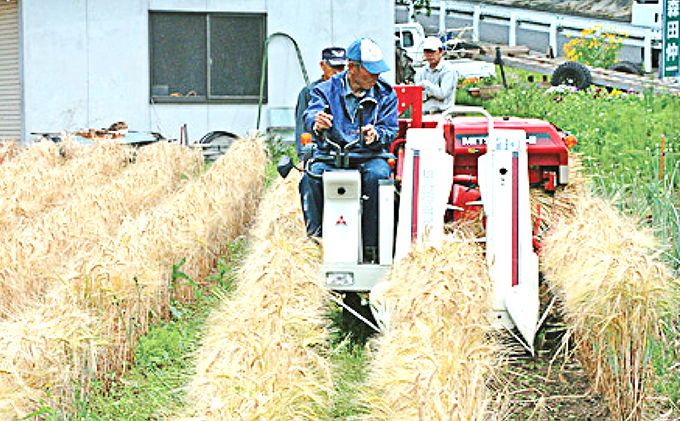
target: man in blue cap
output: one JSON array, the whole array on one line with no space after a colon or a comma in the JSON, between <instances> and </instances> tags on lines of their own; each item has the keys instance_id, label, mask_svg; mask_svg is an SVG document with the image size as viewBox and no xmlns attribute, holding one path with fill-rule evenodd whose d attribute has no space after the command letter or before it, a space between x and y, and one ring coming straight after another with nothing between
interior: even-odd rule
<instances>
[{"instance_id":1,"label":"man in blue cap","mask_svg":"<svg viewBox=\"0 0 680 421\"><path fill-rule=\"evenodd\" d=\"M302 159L302 154L301 135L305 132L304 127L303 114L311 100L311 92L314 87L320 83L329 79L334 75L345 70L347 62L346 52L345 48L339 47L329 47L322 50L322 58L319 64L322 71L322 77L319 79L303 87L298 96L295 113L296 118L295 141L295 147L299 159Z\"/></svg>"},{"instance_id":2,"label":"man in blue cap","mask_svg":"<svg viewBox=\"0 0 680 421\"><path fill-rule=\"evenodd\" d=\"M327 81L319 84L312 91L312 99L303 116L306 130L312 132L317 154L329 151L331 147L323 141L321 133L325 132L326 137L341 146L357 140L360 129L365 139L364 150L378 152L388 151L398 132L397 109L397 99L393 87L387 82L380 78L380 74L389 70L378 45L372 39L362 38L352 43L347 50L348 67L346 71L336 74ZM362 224L364 256L369 261L377 259L378 233L378 180L390 178L391 169L384 159L374 158L359 165L362 176L362 195L368 197L363 203ZM305 176L300 187L304 214L309 234L321 236L321 225L323 209L323 182ZM312 173L319 175L334 166L317 161L311 168ZM363 107L363 128L358 126L358 112L360 103ZM331 111L325 113L326 107Z\"/></svg>"}]
</instances>

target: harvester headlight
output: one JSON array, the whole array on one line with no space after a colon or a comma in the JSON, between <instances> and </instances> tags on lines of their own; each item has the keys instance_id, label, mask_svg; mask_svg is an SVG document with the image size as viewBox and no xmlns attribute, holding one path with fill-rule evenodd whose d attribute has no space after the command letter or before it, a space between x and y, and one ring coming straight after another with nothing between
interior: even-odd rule
<instances>
[{"instance_id":1,"label":"harvester headlight","mask_svg":"<svg viewBox=\"0 0 680 421\"><path fill-rule=\"evenodd\" d=\"M353 273L349 272L328 272L326 275L326 282L327 286L332 287L348 286L354 284L354 277Z\"/></svg>"}]
</instances>

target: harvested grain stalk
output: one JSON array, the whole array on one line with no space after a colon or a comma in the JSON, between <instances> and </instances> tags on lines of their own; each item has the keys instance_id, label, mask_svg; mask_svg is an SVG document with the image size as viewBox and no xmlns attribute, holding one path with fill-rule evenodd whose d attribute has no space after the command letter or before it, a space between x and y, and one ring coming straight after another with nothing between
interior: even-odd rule
<instances>
[{"instance_id":1,"label":"harvested grain stalk","mask_svg":"<svg viewBox=\"0 0 680 421\"><path fill-rule=\"evenodd\" d=\"M573 212L562 220L548 235L543 253L542 267L549 285L561 303L561 311L570 329L566 337L575 347L575 353L592 379L595 387L604 396L614 420L640 421L646 399L653 384L653 372L650 358L653 346L660 341L659 332L661 316L672 308L669 304L674 296L669 272L660 261L659 252L651 234L640 230L632 220L622 215L606 202L583 194L574 203Z\"/></svg>"},{"instance_id":2,"label":"harvested grain stalk","mask_svg":"<svg viewBox=\"0 0 680 421\"><path fill-rule=\"evenodd\" d=\"M482 249L471 240L457 235L448 237L439 247L420 245L394 266L385 296L393 305L389 331L377 340L378 350L371 364L370 378L362 399L370 412L364 419L373 421L384 420L484 420L487 405L486 380L499 360L498 347L492 338L486 316L490 298L491 285Z\"/></svg>"},{"instance_id":3,"label":"harvested grain stalk","mask_svg":"<svg viewBox=\"0 0 680 421\"><path fill-rule=\"evenodd\" d=\"M255 232L259 234L250 254L240 273L234 298L225 302L210 318L208 335L198 356L197 373L189 388L190 407L187 419L202 420L318 420L318 414L326 406L331 385L329 364L318 352L317 347L325 343L327 335L327 321L324 310L328 292L319 283L318 269L319 257L318 248L307 239L300 211L297 187L300 178L292 174L285 180L279 180L273 187L260 209Z\"/></svg>"}]
</instances>

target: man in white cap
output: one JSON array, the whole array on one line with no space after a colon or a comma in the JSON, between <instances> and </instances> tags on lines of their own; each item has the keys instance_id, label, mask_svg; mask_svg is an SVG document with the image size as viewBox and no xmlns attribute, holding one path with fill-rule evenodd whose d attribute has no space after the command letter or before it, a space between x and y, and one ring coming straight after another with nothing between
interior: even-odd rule
<instances>
[{"instance_id":1,"label":"man in white cap","mask_svg":"<svg viewBox=\"0 0 680 421\"><path fill-rule=\"evenodd\" d=\"M398 132L397 99L393 87L380 77L381 73L388 71L389 67L383 59L381 50L372 39L362 38L352 43L347 50L348 65L346 70L317 85L312 91L312 99L303 116L306 130L312 133L316 149L315 154L327 153L331 148L324 140L323 132L326 138L341 146L357 140L360 130L364 136L364 146L358 148L358 152L373 152L377 154L388 151ZM362 218L362 229L364 244L364 256L377 257L378 235L378 180L390 178L391 172L389 165L381 158L373 158L358 165L362 175L362 195L368 197L364 202ZM321 216L323 212L323 186L321 181L305 176L301 185L301 195L304 215L309 235L321 236ZM318 161L311 168L312 173L319 175L334 167ZM363 127L358 126L358 113L360 104L363 109Z\"/></svg>"},{"instance_id":2,"label":"man in white cap","mask_svg":"<svg viewBox=\"0 0 680 421\"><path fill-rule=\"evenodd\" d=\"M450 63L443 59L444 49L443 45L439 38L435 37L427 37L423 43L423 48L425 59L428 64L421 68L416 70L415 80L415 84L423 87L423 113L428 114L439 113L444 111L455 104L455 98L457 79L457 73Z\"/></svg>"}]
</instances>

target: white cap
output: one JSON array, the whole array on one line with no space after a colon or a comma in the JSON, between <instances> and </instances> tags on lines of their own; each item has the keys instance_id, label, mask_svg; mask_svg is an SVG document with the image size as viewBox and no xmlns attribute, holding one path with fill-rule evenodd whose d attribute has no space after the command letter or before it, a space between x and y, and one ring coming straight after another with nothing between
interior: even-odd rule
<instances>
[{"instance_id":1,"label":"white cap","mask_svg":"<svg viewBox=\"0 0 680 421\"><path fill-rule=\"evenodd\" d=\"M427 37L424 41L422 46L423 50L438 51L442 49L443 45L441 41L438 37Z\"/></svg>"}]
</instances>

